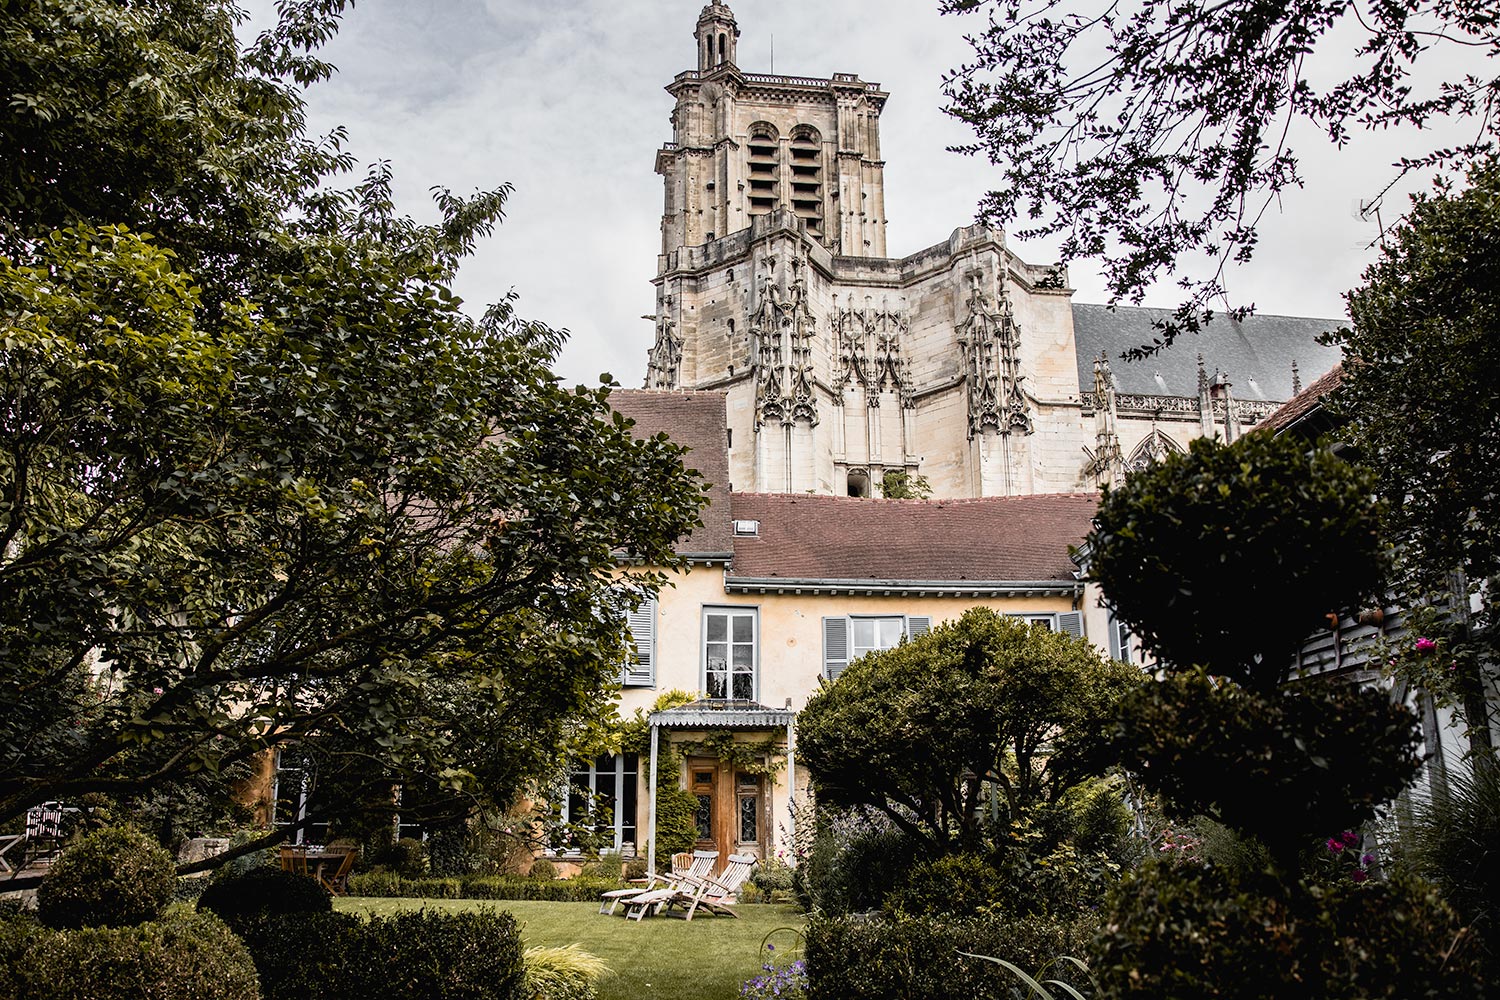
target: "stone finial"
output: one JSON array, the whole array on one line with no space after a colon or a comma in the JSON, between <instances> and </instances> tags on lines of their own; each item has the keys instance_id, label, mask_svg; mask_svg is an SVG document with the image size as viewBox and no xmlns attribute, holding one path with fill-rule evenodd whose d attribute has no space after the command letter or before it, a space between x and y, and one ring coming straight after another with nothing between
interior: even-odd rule
<instances>
[{"instance_id":1,"label":"stone finial","mask_svg":"<svg viewBox=\"0 0 1500 1000\"><path fill-rule=\"evenodd\" d=\"M1207 392L1209 385L1208 377L1206 372L1203 354L1200 351L1197 356L1198 390L1201 395Z\"/></svg>"},{"instance_id":2,"label":"stone finial","mask_svg":"<svg viewBox=\"0 0 1500 1000\"><path fill-rule=\"evenodd\" d=\"M1301 381L1298 363L1294 358L1291 362L1292 380L1292 396L1300 395L1303 389Z\"/></svg>"}]
</instances>

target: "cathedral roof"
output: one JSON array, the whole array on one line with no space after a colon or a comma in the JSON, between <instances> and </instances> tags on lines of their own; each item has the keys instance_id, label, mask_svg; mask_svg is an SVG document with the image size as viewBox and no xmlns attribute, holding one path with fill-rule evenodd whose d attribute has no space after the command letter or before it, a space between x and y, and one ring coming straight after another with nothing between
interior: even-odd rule
<instances>
[{"instance_id":1,"label":"cathedral roof","mask_svg":"<svg viewBox=\"0 0 1500 1000\"><path fill-rule=\"evenodd\" d=\"M677 544L679 554L725 557L732 551L727 437L726 395L721 391L669 391L616 389L609 396L610 407L635 422L634 431L638 439L666 432L673 442L689 449L683 464L702 475L710 487L707 493L710 505L702 513L703 524Z\"/></svg>"},{"instance_id":2,"label":"cathedral roof","mask_svg":"<svg viewBox=\"0 0 1500 1000\"><path fill-rule=\"evenodd\" d=\"M1306 418L1322 405L1325 397L1339 387L1342 381L1343 370L1342 365L1336 365L1305 389L1264 419L1258 426L1278 431L1286 430Z\"/></svg>"},{"instance_id":3,"label":"cathedral roof","mask_svg":"<svg viewBox=\"0 0 1500 1000\"><path fill-rule=\"evenodd\" d=\"M1339 348L1316 344L1317 335L1346 324L1345 320L1253 314L1238 322L1221 313L1205 325L1199 334L1182 334L1171 347L1145 360L1127 362L1120 357L1124 351L1151 343L1158 335L1152 323L1172 317L1173 310L1075 303L1072 307L1080 391L1093 391L1093 363L1103 352L1111 365L1118 393L1148 395L1198 397L1198 357L1201 353L1209 378L1217 371L1228 375L1235 399L1285 401L1293 397L1293 362L1304 384L1326 372L1340 360Z\"/></svg>"},{"instance_id":4,"label":"cathedral roof","mask_svg":"<svg viewBox=\"0 0 1500 1000\"><path fill-rule=\"evenodd\" d=\"M734 523L758 522L755 535L735 533L732 569L726 586L751 580L838 582L863 586L908 583L1076 583L1068 546L1081 544L1089 529L1098 503L1098 494L1086 493L934 500L883 500L803 494L734 493Z\"/></svg>"}]
</instances>

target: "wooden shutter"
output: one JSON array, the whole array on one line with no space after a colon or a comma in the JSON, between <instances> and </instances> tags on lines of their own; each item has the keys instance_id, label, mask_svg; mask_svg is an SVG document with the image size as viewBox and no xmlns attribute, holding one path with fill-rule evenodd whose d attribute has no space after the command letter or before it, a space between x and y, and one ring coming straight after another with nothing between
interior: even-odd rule
<instances>
[{"instance_id":1,"label":"wooden shutter","mask_svg":"<svg viewBox=\"0 0 1500 1000\"><path fill-rule=\"evenodd\" d=\"M906 620L906 632L908 638L913 639L920 637L930 631L932 620L930 616L908 616Z\"/></svg>"},{"instance_id":2,"label":"wooden shutter","mask_svg":"<svg viewBox=\"0 0 1500 1000\"><path fill-rule=\"evenodd\" d=\"M824 677L830 680L834 679L848 666L849 646L849 622L846 616L823 617L824 655Z\"/></svg>"},{"instance_id":3,"label":"wooden shutter","mask_svg":"<svg viewBox=\"0 0 1500 1000\"><path fill-rule=\"evenodd\" d=\"M1073 612L1061 613L1057 615L1057 630L1075 638L1083 638L1083 621L1081 612Z\"/></svg>"},{"instance_id":4,"label":"wooden shutter","mask_svg":"<svg viewBox=\"0 0 1500 1000\"><path fill-rule=\"evenodd\" d=\"M633 651L623 673L622 682L625 686L640 686L651 687L655 685L655 632L657 599L651 598L644 601L634 610L628 613L628 627L631 634Z\"/></svg>"}]
</instances>

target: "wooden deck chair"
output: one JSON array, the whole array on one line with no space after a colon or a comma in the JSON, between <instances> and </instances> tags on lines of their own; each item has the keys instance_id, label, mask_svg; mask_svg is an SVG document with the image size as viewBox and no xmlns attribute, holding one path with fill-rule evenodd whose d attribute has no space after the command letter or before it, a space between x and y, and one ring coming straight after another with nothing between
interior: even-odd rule
<instances>
[{"instance_id":1,"label":"wooden deck chair","mask_svg":"<svg viewBox=\"0 0 1500 1000\"><path fill-rule=\"evenodd\" d=\"M280 863L283 871L304 875L309 875L306 847L291 845L281 845L280 850Z\"/></svg>"},{"instance_id":2,"label":"wooden deck chair","mask_svg":"<svg viewBox=\"0 0 1500 1000\"><path fill-rule=\"evenodd\" d=\"M347 895L347 881L358 853L356 847L332 846L326 849L324 863L319 865L317 872L318 881L335 897Z\"/></svg>"},{"instance_id":3,"label":"wooden deck chair","mask_svg":"<svg viewBox=\"0 0 1500 1000\"><path fill-rule=\"evenodd\" d=\"M600 914L611 915L618 904L625 903L633 897L648 892L679 888L685 875L705 879L712 871L719 854L717 850L678 854L673 856L673 870L668 873L650 873L642 884L601 893Z\"/></svg>"},{"instance_id":4,"label":"wooden deck chair","mask_svg":"<svg viewBox=\"0 0 1500 1000\"><path fill-rule=\"evenodd\" d=\"M737 902L736 896L739 890L748 879L757 862L756 858L746 855L734 855L729 858L725 869L718 875L691 889L680 889L666 907L679 905L685 907L684 919L690 921L700 908L717 915L721 913L736 918L740 915L730 905Z\"/></svg>"}]
</instances>

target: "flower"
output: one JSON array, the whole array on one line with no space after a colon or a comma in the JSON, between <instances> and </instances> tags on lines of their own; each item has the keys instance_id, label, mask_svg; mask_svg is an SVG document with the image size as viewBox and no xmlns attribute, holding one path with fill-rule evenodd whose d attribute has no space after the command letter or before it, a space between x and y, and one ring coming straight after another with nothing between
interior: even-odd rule
<instances>
[{"instance_id":1,"label":"flower","mask_svg":"<svg viewBox=\"0 0 1500 1000\"><path fill-rule=\"evenodd\" d=\"M1418 654L1423 655L1433 652L1436 648L1436 642L1430 638L1424 637L1420 637L1416 640L1415 649Z\"/></svg>"},{"instance_id":2,"label":"flower","mask_svg":"<svg viewBox=\"0 0 1500 1000\"><path fill-rule=\"evenodd\" d=\"M1351 879L1356 882L1364 882L1368 877L1368 872L1363 869L1356 869L1351 872Z\"/></svg>"},{"instance_id":3,"label":"flower","mask_svg":"<svg viewBox=\"0 0 1500 1000\"><path fill-rule=\"evenodd\" d=\"M1326 840L1326 846L1330 853L1338 854L1344 849L1344 846L1339 838L1331 837Z\"/></svg>"},{"instance_id":4,"label":"flower","mask_svg":"<svg viewBox=\"0 0 1500 1000\"><path fill-rule=\"evenodd\" d=\"M1373 854L1367 853L1361 856L1360 863L1361 867L1368 867L1375 860Z\"/></svg>"},{"instance_id":5,"label":"flower","mask_svg":"<svg viewBox=\"0 0 1500 1000\"><path fill-rule=\"evenodd\" d=\"M1353 831L1346 831L1340 835L1345 846L1353 847L1359 843L1360 839L1359 834Z\"/></svg>"}]
</instances>

